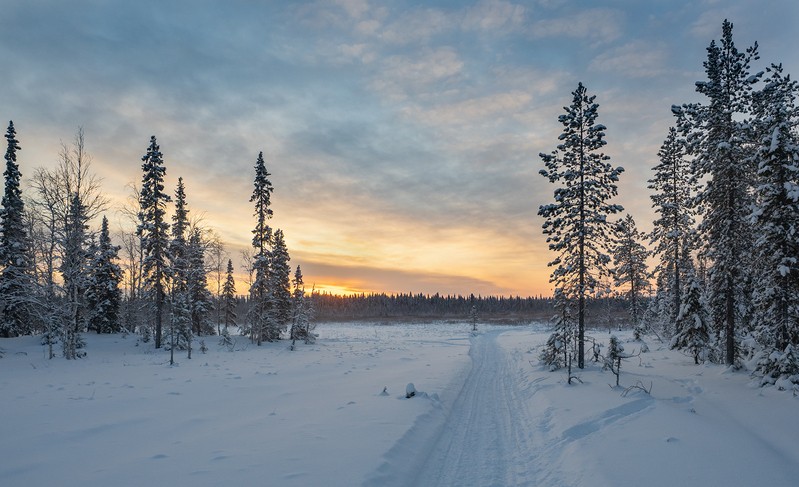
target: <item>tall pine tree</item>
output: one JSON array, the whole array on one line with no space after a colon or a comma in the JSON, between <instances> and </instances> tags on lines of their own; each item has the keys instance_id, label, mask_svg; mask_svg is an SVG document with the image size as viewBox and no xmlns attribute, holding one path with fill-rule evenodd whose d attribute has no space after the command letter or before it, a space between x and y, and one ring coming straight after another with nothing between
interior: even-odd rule
<instances>
[{"instance_id":1,"label":"tall pine tree","mask_svg":"<svg viewBox=\"0 0 799 487\"><path fill-rule=\"evenodd\" d=\"M169 244L169 265L168 272L171 284L170 289L170 327L169 331L170 343L170 362L174 363L174 349L187 350L190 359L192 338L191 321L191 311L189 285L189 253L186 235L189 226L185 187L182 177L179 177L175 193L175 209L172 219L171 234L172 238Z\"/></svg>"},{"instance_id":2,"label":"tall pine tree","mask_svg":"<svg viewBox=\"0 0 799 487\"><path fill-rule=\"evenodd\" d=\"M222 303L223 321L225 329L231 326L235 326L237 317L236 310L237 303L236 294L236 287L233 272L233 267L232 260L228 259L225 282L224 282L222 294Z\"/></svg>"},{"instance_id":3,"label":"tall pine tree","mask_svg":"<svg viewBox=\"0 0 799 487\"><path fill-rule=\"evenodd\" d=\"M547 168L539 172L552 183L559 184L554 193L555 203L540 206L538 214L545 218L543 228L550 249L559 255L549 265L555 267L550 279L565 295L565 299L577 299L578 327L577 331L578 367L584 369L585 297L595 292L610 260L606 252L611 226L606 216L622 211L622 206L609 203L610 199L617 195L617 183L623 168L613 168L608 162L610 158L600 151L606 145L604 125L596 123L599 105L594 102L596 96L589 96L584 85L580 82L573 94L572 103L559 118L564 130L559 138L561 142L551 154L539 154Z\"/></svg>"},{"instance_id":4,"label":"tall pine tree","mask_svg":"<svg viewBox=\"0 0 799 487\"><path fill-rule=\"evenodd\" d=\"M678 137L677 130L671 126L666 139L658 152L660 163L653 168L655 174L648 182L648 188L654 192L650 197L657 216L650 238L654 245L653 254L661 258L655 270L659 281L657 297L661 311L668 315L657 318L670 322L669 330L674 328L681 308L682 279L685 272L680 263L684 261L682 250L690 251L693 237L694 213L692 201L696 193L697 185L691 171L690 163L685 157L684 141Z\"/></svg>"},{"instance_id":5,"label":"tall pine tree","mask_svg":"<svg viewBox=\"0 0 799 487\"><path fill-rule=\"evenodd\" d=\"M19 336L30 332L30 318L29 299L32 289L30 252L30 243L23 217L25 211L20 186L21 175L17 161L16 151L22 150L16 138L16 132L12 121L10 121L5 137L7 141L7 149L5 154L6 168L4 172L5 185L0 214L0 336L7 337Z\"/></svg>"},{"instance_id":6,"label":"tall pine tree","mask_svg":"<svg viewBox=\"0 0 799 487\"><path fill-rule=\"evenodd\" d=\"M268 322L271 315L272 296L269 286L269 273L271 261L271 248L273 240L272 230L268 223L273 213L270 207L273 188L265 164L262 153L260 151L255 166L254 188L250 200L255 206L254 215L256 219L256 225L252 232L253 234L252 245L254 249L253 264L254 277L250 290L251 306L249 316L251 332L251 337L259 346L262 341L269 338L267 334Z\"/></svg>"},{"instance_id":7,"label":"tall pine tree","mask_svg":"<svg viewBox=\"0 0 799 487\"><path fill-rule=\"evenodd\" d=\"M748 300L752 249L752 232L749 222L749 212L752 202L750 190L755 171L748 152L747 124L741 120L749 111L751 87L759 76L750 76L750 62L758 58L756 43L745 52L738 52L732 37L733 24L725 19L722 26L722 37L718 45L714 40L707 49L707 60L703 63L708 80L696 82L696 91L708 98L706 104L690 104L673 108L681 127L686 134L689 153L693 155L694 172L697 177L704 177L707 181L699 196L702 221L699 231L707 237L703 253L712 265L708 271L711 314L717 333L724 337L725 362L729 365L734 364L737 356L737 325L747 313L745 304Z\"/></svg>"},{"instance_id":8,"label":"tall pine tree","mask_svg":"<svg viewBox=\"0 0 799 487\"><path fill-rule=\"evenodd\" d=\"M164 178L166 170L156 137L152 136L146 153L142 158L142 168L143 172L142 185L139 195L139 207L137 233L141 240L143 258L142 263L142 274L145 292L154 305L155 321L155 348L161 348L164 304L167 295L168 271L169 224L165 220L167 203L171 201L170 196L164 192Z\"/></svg>"},{"instance_id":9,"label":"tall pine tree","mask_svg":"<svg viewBox=\"0 0 799 487\"><path fill-rule=\"evenodd\" d=\"M796 353L799 346L799 138L795 129L799 124L799 111L796 106L797 83L782 74L782 65L772 65L768 70L769 76L763 89L754 95L754 127L757 143L754 158L758 166L756 194L757 205L752 217L757 229L755 245L757 289L754 296L755 310L755 336L762 348L756 369L770 382L782 376L793 376L799 382L799 364Z\"/></svg>"}]
</instances>

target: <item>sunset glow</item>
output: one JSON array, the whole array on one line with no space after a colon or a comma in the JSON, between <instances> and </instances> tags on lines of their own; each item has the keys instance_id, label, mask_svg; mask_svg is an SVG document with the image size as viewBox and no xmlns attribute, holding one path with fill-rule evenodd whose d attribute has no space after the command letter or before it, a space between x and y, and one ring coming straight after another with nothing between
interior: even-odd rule
<instances>
[{"instance_id":1,"label":"sunset glow","mask_svg":"<svg viewBox=\"0 0 799 487\"><path fill-rule=\"evenodd\" d=\"M157 135L167 168L167 190L172 194L179 175L184 178L190 214L221 236L236 267L239 294L247 292L241 252L249 248L253 221L250 199L255 158L262 151L274 186L272 227L284 229L293 267L302 265L307 289L340 294L379 292L503 295L550 295L548 252L537 210L552 199L553 187L537 173L542 166L538 153L554 150L560 130L557 120L579 80L597 97L613 164L624 166L618 201L636 218L639 229L650 230L653 217L646 186L659 147L673 121L670 104L695 101L694 81L701 78L706 45L719 36L722 19L733 20L741 46L760 41L762 59L782 62L789 74L799 69L794 26L799 6L790 0L710 2L564 1L381 2L335 0L312 2L241 2L231 5L184 2L16 2L5 6L0 32L0 57L7 72L0 96L0 116L14 121L22 148L19 158L24 183L37 167L55 165L61 140L68 143L82 125L93 165L114 205L108 212L114 231L131 226L118 209L141 179L140 161L151 135Z\"/></svg>"}]
</instances>

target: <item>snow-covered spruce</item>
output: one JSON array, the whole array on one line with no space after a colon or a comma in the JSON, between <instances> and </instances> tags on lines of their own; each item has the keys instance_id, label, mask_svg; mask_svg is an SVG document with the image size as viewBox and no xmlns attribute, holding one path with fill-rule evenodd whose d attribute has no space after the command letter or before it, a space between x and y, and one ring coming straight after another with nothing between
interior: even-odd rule
<instances>
[{"instance_id":1,"label":"snow-covered spruce","mask_svg":"<svg viewBox=\"0 0 799 487\"><path fill-rule=\"evenodd\" d=\"M705 178L707 182L698 194L702 220L699 230L705 239L701 252L712 264L708 271L709 305L716 334L723 338L725 364L734 365L738 357L739 339L738 326L751 311L749 306L752 282L753 230L749 214L753 203L751 183L754 179L755 167L749 155L749 124L742 120L749 115L752 86L759 75L750 76L750 62L758 57L756 44L743 52L738 51L732 37L733 24L725 19L722 26L722 37L718 45L714 40L707 49L708 55L704 64L707 80L696 82L696 91L707 97L707 102L688 104L673 108L680 130L685 134L687 151L693 157L693 174L696 179Z\"/></svg>"},{"instance_id":2,"label":"snow-covered spruce","mask_svg":"<svg viewBox=\"0 0 799 487\"><path fill-rule=\"evenodd\" d=\"M90 274L86 292L88 315L88 330L94 330L98 333L116 333L121 331L120 310L122 299L122 292L119 286L122 279L122 271L117 263L119 247L112 244L108 224L108 219L103 215L97 246L94 250L89 270Z\"/></svg>"},{"instance_id":3,"label":"snow-covered spruce","mask_svg":"<svg viewBox=\"0 0 799 487\"><path fill-rule=\"evenodd\" d=\"M249 334L252 341L260 345L263 341L277 338L269 331L272 314L272 296L268 281L271 262L271 250L273 242L272 230L268 223L274 213L270 207L273 188L263 158L263 152L259 152L255 166L254 188L249 202L254 202L256 223L253 233L252 244L255 253L252 264L254 277L249 291L251 303L247 317Z\"/></svg>"},{"instance_id":4,"label":"snow-covered spruce","mask_svg":"<svg viewBox=\"0 0 799 487\"><path fill-rule=\"evenodd\" d=\"M799 363L796 358L799 345L799 137L795 129L799 124L799 111L796 106L797 83L782 74L782 65L771 65L764 89L754 93L753 124L757 145L753 158L757 166L756 198L758 203L751 218L758 230L755 242L757 287L754 292L754 336L758 344L753 359L756 372L762 375L765 383L775 383L782 378L799 383Z\"/></svg>"},{"instance_id":5,"label":"snow-covered spruce","mask_svg":"<svg viewBox=\"0 0 799 487\"><path fill-rule=\"evenodd\" d=\"M642 243L645 239L645 234L637 230L633 217L628 214L618 223L614 229L611 246L614 266L613 270L614 286L624 289L623 293L627 300L632 324L634 327L638 327L644 314L645 295L650 287L649 282L651 275L648 270L646 261L651 254Z\"/></svg>"},{"instance_id":6,"label":"snow-covered spruce","mask_svg":"<svg viewBox=\"0 0 799 487\"><path fill-rule=\"evenodd\" d=\"M695 273L689 269L685 283L680 312L677 319L677 334L671 339L670 348L685 350L693 357L695 364L699 364L703 357L703 352L707 349L710 339L710 326L701 284Z\"/></svg>"},{"instance_id":7,"label":"snow-covered spruce","mask_svg":"<svg viewBox=\"0 0 799 487\"><path fill-rule=\"evenodd\" d=\"M0 212L0 337L13 337L30 333L31 316L30 299L33 293L33 283L31 277L32 267L29 256L30 242L23 219L25 212L20 186L21 175L17 161L17 153L21 148L16 138L16 131L12 120L10 121L6 133L7 148L5 153L4 190Z\"/></svg>"},{"instance_id":8,"label":"snow-covered spruce","mask_svg":"<svg viewBox=\"0 0 799 487\"><path fill-rule=\"evenodd\" d=\"M145 296L155 320L155 349L161 348L162 342L163 314L167 296L168 272L169 224L165 221L167 203L171 201L170 196L164 192L164 178L166 171L161 151L155 136L152 136L146 153L142 158L142 185L139 194L139 206L137 234L141 240L141 247L143 255L141 266L143 288Z\"/></svg>"},{"instance_id":9,"label":"snow-covered spruce","mask_svg":"<svg viewBox=\"0 0 799 487\"><path fill-rule=\"evenodd\" d=\"M648 182L648 188L653 192L650 196L657 217L653 224L653 229L650 235L650 243L654 243L653 254L660 259L655 269L657 288L652 305L654 313L647 319L663 334L670 336L674 333L677 319L681 306L682 285L685 272L684 263L690 260L690 254L695 246L694 209L693 200L698 190L696 181L692 174L690 163L685 156L685 139L679 137L675 128L670 126L666 139L658 151L659 163L653 168L654 174Z\"/></svg>"}]
</instances>

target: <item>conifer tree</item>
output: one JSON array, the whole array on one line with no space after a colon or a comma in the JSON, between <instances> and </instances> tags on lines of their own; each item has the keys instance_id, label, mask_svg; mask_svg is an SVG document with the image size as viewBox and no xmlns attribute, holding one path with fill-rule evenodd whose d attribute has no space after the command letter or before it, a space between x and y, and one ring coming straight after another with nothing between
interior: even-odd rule
<instances>
[{"instance_id":1,"label":"conifer tree","mask_svg":"<svg viewBox=\"0 0 799 487\"><path fill-rule=\"evenodd\" d=\"M168 255L169 261L168 273L170 278L170 301L171 307L170 328L169 332L171 356L173 361L174 349L187 350L190 358L192 333L191 326L191 310L189 292L189 255L188 244L186 238L186 234L189 224L185 188L182 177L179 177L175 193L175 210L172 217L171 238Z\"/></svg>"},{"instance_id":2,"label":"conifer tree","mask_svg":"<svg viewBox=\"0 0 799 487\"><path fill-rule=\"evenodd\" d=\"M587 295L594 293L602 276L606 275L610 258L606 252L611 227L606 216L620 212L622 207L608 202L617 192L616 184L623 167L613 168L608 162L610 158L600 151L607 144L604 139L606 126L596 123L599 108L594 96L589 96L584 85L580 82L573 94L572 103L559 118L564 130L558 139L562 141L551 154L539 154L547 168L539 172L551 182L560 185L554 192L555 203L540 206L538 214L545 218L543 228L550 249L559 255L548 264L555 268L549 280L558 288L570 291L564 298L577 300L578 326L577 330L578 368L584 368L585 301Z\"/></svg>"},{"instance_id":3,"label":"conifer tree","mask_svg":"<svg viewBox=\"0 0 799 487\"><path fill-rule=\"evenodd\" d=\"M539 359L553 371L568 365L569 361L569 354L574 354L574 339L576 328L573 315L572 304L560 287L556 288L554 294L554 299L556 313L552 320L554 324L554 331L549 337L545 345L540 354Z\"/></svg>"},{"instance_id":4,"label":"conifer tree","mask_svg":"<svg viewBox=\"0 0 799 487\"><path fill-rule=\"evenodd\" d=\"M668 300L663 303L665 315L660 319L667 319L671 324L670 328L674 327L681 307L682 277L685 271L679 264L684 261L682 250L690 251L692 246L694 218L692 200L697 190L697 185L692 175L690 163L684 156L684 141L678 137L677 130L671 126L666 139L658 152L660 163L653 168L654 176L650 179L648 188L653 191L651 198L657 217L650 237L655 246L652 253L661 259L656 268L659 282L657 300Z\"/></svg>"},{"instance_id":5,"label":"conifer tree","mask_svg":"<svg viewBox=\"0 0 799 487\"><path fill-rule=\"evenodd\" d=\"M294 348L296 340L303 339L306 344L314 342L314 337L312 333L310 300L306 299L304 283L301 267L298 265L295 270L293 282L294 289L292 296L292 311L293 315L290 333L290 337L292 341L292 351Z\"/></svg>"},{"instance_id":6,"label":"conifer tree","mask_svg":"<svg viewBox=\"0 0 799 487\"><path fill-rule=\"evenodd\" d=\"M256 225L252 232L253 234L252 244L255 254L253 258L253 271L255 276L250 289L251 306L249 316L251 337L259 346L267 337L267 323L270 318L272 298L268 280L271 260L272 230L268 223L273 213L269 207L271 203L271 196L273 189L265 164L262 151L257 158L255 169L254 188L250 201L255 204L255 211Z\"/></svg>"},{"instance_id":7,"label":"conifer tree","mask_svg":"<svg viewBox=\"0 0 799 487\"><path fill-rule=\"evenodd\" d=\"M677 319L677 332L673 338L670 345L672 349L678 349L687 350L694 359L695 364L699 364L702 353L708 346L710 338L710 328L701 284L692 268L687 268L686 273L686 279L683 296L681 300L681 307Z\"/></svg>"},{"instance_id":8,"label":"conifer tree","mask_svg":"<svg viewBox=\"0 0 799 487\"><path fill-rule=\"evenodd\" d=\"M122 271L117 262L120 247L112 245L107 218L103 216L98 243L95 250L90 267L90 279L86 293L87 305L89 313L88 328L94 330L98 333L117 333L121 330L120 317L120 309L122 298L122 293L119 285L122 280Z\"/></svg>"},{"instance_id":9,"label":"conifer tree","mask_svg":"<svg viewBox=\"0 0 799 487\"><path fill-rule=\"evenodd\" d=\"M627 287L625 294L629 305L630 315L634 327L638 326L643 316L644 308L644 299L643 294L649 287L649 274L646 261L650 254L646 248L641 242L646 235L637 230L633 217L629 214L618 223L615 229L612 245L612 252L615 266L613 270L614 282L615 287Z\"/></svg>"},{"instance_id":10,"label":"conifer tree","mask_svg":"<svg viewBox=\"0 0 799 487\"><path fill-rule=\"evenodd\" d=\"M187 249L188 253L187 258L188 269L187 280L187 288L190 302L192 329L194 334L200 336L214 334L214 328L208 322L208 316L213 307L213 296L208 288L207 271L205 264L205 243L202 237L202 233L198 228L194 228L190 234Z\"/></svg>"},{"instance_id":11,"label":"conifer tree","mask_svg":"<svg viewBox=\"0 0 799 487\"><path fill-rule=\"evenodd\" d=\"M768 70L769 76L763 89L754 95L754 128L756 135L755 161L758 165L756 193L757 204L752 216L757 232L755 247L757 288L754 296L755 310L755 336L762 349L757 360L757 369L769 382L783 375L791 376L799 373L799 364L796 360L795 350L799 347L799 138L795 129L799 124L799 110L796 106L797 83L782 74L782 65L772 65Z\"/></svg>"},{"instance_id":12,"label":"conifer tree","mask_svg":"<svg viewBox=\"0 0 799 487\"><path fill-rule=\"evenodd\" d=\"M16 132L12 121L10 121L5 137L7 141L7 149L5 154L6 168L4 172L5 185L0 216L0 336L11 337L22 335L30 332L30 320L29 299L32 289L30 252L30 242L23 219L25 211L20 186L21 175L17 161L16 151L22 150L16 138Z\"/></svg>"},{"instance_id":13,"label":"conifer tree","mask_svg":"<svg viewBox=\"0 0 799 487\"><path fill-rule=\"evenodd\" d=\"M233 267L232 260L228 259L225 282L224 283L222 294L222 300L223 322L226 331L229 326L235 326L237 317L236 310L237 303L235 282L233 274Z\"/></svg>"},{"instance_id":14,"label":"conifer tree","mask_svg":"<svg viewBox=\"0 0 799 487\"><path fill-rule=\"evenodd\" d=\"M709 301L713 323L718 333L723 333L725 362L733 366L737 356L738 341L736 325L748 311L744 309L751 280L752 231L749 222L749 209L752 203L750 191L755 169L748 155L747 124L740 119L749 112L751 86L759 76L750 76L750 62L758 58L756 43L744 53L737 50L732 37L733 24L725 19L722 26L722 37L718 45L714 40L707 49L708 57L703 64L708 80L696 82L696 91L708 98L706 104L689 104L673 108L681 128L687 136L687 149L694 156L693 167L695 177L705 177L707 181L698 196L701 219L700 232L707 238L702 253L711 263L708 273Z\"/></svg>"},{"instance_id":15,"label":"conifer tree","mask_svg":"<svg viewBox=\"0 0 799 487\"><path fill-rule=\"evenodd\" d=\"M165 220L167 203L171 201L170 196L164 192L164 178L166 170L156 137L152 136L146 153L142 158L142 168L143 172L142 185L139 195L139 206L137 234L140 238L143 252L142 273L145 291L154 304L155 318L155 348L161 348L163 313L167 293L169 260L168 255L169 240L168 239L169 225Z\"/></svg>"},{"instance_id":16,"label":"conifer tree","mask_svg":"<svg viewBox=\"0 0 799 487\"><path fill-rule=\"evenodd\" d=\"M85 345L80 334L83 329L86 309L85 294L88 282L88 253L86 249L86 229L85 212L77 193L73 194L64 235L64 254L61 264L61 270L66 301L65 316L62 326L62 334L63 354L66 359L74 359L85 355L80 349Z\"/></svg>"},{"instance_id":17,"label":"conifer tree","mask_svg":"<svg viewBox=\"0 0 799 487\"><path fill-rule=\"evenodd\" d=\"M272 309L273 321L270 325L269 340L277 340L291 321L292 314L291 269L289 264L290 258L282 230L278 229L274 235L274 239L269 279L269 283L272 299Z\"/></svg>"}]
</instances>

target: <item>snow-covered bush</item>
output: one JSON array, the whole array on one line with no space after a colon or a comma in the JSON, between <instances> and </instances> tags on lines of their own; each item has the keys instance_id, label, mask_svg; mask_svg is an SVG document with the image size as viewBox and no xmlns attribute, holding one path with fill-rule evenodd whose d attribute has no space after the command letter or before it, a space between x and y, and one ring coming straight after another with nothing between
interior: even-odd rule
<instances>
[{"instance_id":1,"label":"snow-covered bush","mask_svg":"<svg viewBox=\"0 0 799 487\"><path fill-rule=\"evenodd\" d=\"M540 353L539 358L543 364L549 366L551 372L567 365L568 349L567 345L570 339L559 332L554 332L549 337L546 344Z\"/></svg>"}]
</instances>

